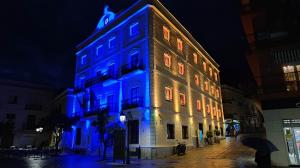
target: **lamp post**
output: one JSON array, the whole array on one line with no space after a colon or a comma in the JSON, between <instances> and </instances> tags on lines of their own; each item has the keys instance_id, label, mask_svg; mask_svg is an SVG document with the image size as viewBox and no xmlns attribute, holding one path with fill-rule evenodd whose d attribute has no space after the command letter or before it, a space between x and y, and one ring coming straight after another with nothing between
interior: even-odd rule
<instances>
[{"instance_id":1,"label":"lamp post","mask_svg":"<svg viewBox=\"0 0 300 168\"><path fill-rule=\"evenodd\" d=\"M129 164L130 164L130 157L129 142L128 127L128 120L126 116L123 112L123 110L120 115L120 120L123 124L124 122L126 126L125 132L126 130L125 134L126 132L126 162L124 163Z\"/></svg>"}]
</instances>

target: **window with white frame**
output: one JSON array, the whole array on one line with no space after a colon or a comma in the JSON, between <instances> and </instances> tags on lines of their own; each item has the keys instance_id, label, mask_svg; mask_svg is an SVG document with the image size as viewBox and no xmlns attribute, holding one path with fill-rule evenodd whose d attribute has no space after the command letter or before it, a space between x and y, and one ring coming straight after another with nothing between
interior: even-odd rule
<instances>
[{"instance_id":1,"label":"window with white frame","mask_svg":"<svg viewBox=\"0 0 300 168\"><path fill-rule=\"evenodd\" d=\"M195 74L194 79L196 87L197 86L201 85L200 84L200 82L199 75Z\"/></svg>"},{"instance_id":2,"label":"window with white frame","mask_svg":"<svg viewBox=\"0 0 300 168\"><path fill-rule=\"evenodd\" d=\"M206 62L203 62L203 69L206 73L207 70L207 67Z\"/></svg>"},{"instance_id":3,"label":"window with white frame","mask_svg":"<svg viewBox=\"0 0 300 168\"><path fill-rule=\"evenodd\" d=\"M206 106L206 111L209 115L210 113L210 105L208 103Z\"/></svg>"},{"instance_id":4,"label":"window with white frame","mask_svg":"<svg viewBox=\"0 0 300 168\"><path fill-rule=\"evenodd\" d=\"M210 82L206 81L204 83L205 86L204 87L205 91L209 91L209 83Z\"/></svg>"},{"instance_id":5,"label":"window with white frame","mask_svg":"<svg viewBox=\"0 0 300 168\"><path fill-rule=\"evenodd\" d=\"M135 36L139 34L139 22L134 22L136 23L131 24L129 28L130 37L131 36Z\"/></svg>"},{"instance_id":6,"label":"window with white frame","mask_svg":"<svg viewBox=\"0 0 300 168\"><path fill-rule=\"evenodd\" d=\"M165 53L164 54L164 63L166 67L171 68L171 56L169 54Z\"/></svg>"},{"instance_id":7,"label":"window with white frame","mask_svg":"<svg viewBox=\"0 0 300 168\"><path fill-rule=\"evenodd\" d=\"M218 89L216 89L216 97L219 98L220 94Z\"/></svg>"},{"instance_id":8,"label":"window with white frame","mask_svg":"<svg viewBox=\"0 0 300 168\"><path fill-rule=\"evenodd\" d=\"M104 49L103 45L99 45L96 49L96 55L100 57L103 56L104 50Z\"/></svg>"},{"instance_id":9,"label":"window with white frame","mask_svg":"<svg viewBox=\"0 0 300 168\"><path fill-rule=\"evenodd\" d=\"M170 41L170 31L167 27L163 26L163 35L165 40Z\"/></svg>"},{"instance_id":10,"label":"window with white frame","mask_svg":"<svg viewBox=\"0 0 300 168\"><path fill-rule=\"evenodd\" d=\"M193 59L195 64L198 64L198 55L195 53L193 53Z\"/></svg>"},{"instance_id":11,"label":"window with white frame","mask_svg":"<svg viewBox=\"0 0 300 168\"><path fill-rule=\"evenodd\" d=\"M81 65L85 65L87 62L87 55L82 55L84 56L81 56L80 60L81 58Z\"/></svg>"},{"instance_id":12,"label":"window with white frame","mask_svg":"<svg viewBox=\"0 0 300 168\"><path fill-rule=\"evenodd\" d=\"M179 93L180 106L181 105L183 106L186 105L186 97L184 93Z\"/></svg>"},{"instance_id":13,"label":"window with white frame","mask_svg":"<svg viewBox=\"0 0 300 168\"><path fill-rule=\"evenodd\" d=\"M212 68L209 68L209 73L211 78L213 75L213 73Z\"/></svg>"},{"instance_id":14,"label":"window with white frame","mask_svg":"<svg viewBox=\"0 0 300 168\"><path fill-rule=\"evenodd\" d=\"M180 75L184 75L185 72L184 65L183 63L178 63L178 71Z\"/></svg>"},{"instance_id":15,"label":"window with white frame","mask_svg":"<svg viewBox=\"0 0 300 168\"><path fill-rule=\"evenodd\" d=\"M165 99L168 101L172 101L173 99L173 89L170 87L165 87Z\"/></svg>"},{"instance_id":16,"label":"window with white frame","mask_svg":"<svg viewBox=\"0 0 300 168\"><path fill-rule=\"evenodd\" d=\"M181 39L177 38L177 48L179 51L183 51L183 43Z\"/></svg>"},{"instance_id":17,"label":"window with white frame","mask_svg":"<svg viewBox=\"0 0 300 168\"><path fill-rule=\"evenodd\" d=\"M218 75L215 71L214 75L215 81L218 81Z\"/></svg>"},{"instance_id":18,"label":"window with white frame","mask_svg":"<svg viewBox=\"0 0 300 168\"><path fill-rule=\"evenodd\" d=\"M215 93L215 87L213 86L211 86L211 95L214 95Z\"/></svg>"},{"instance_id":19,"label":"window with white frame","mask_svg":"<svg viewBox=\"0 0 300 168\"><path fill-rule=\"evenodd\" d=\"M201 111L201 100L197 100L196 103L196 107L198 112Z\"/></svg>"},{"instance_id":20,"label":"window with white frame","mask_svg":"<svg viewBox=\"0 0 300 168\"><path fill-rule=\"evenodd\" d=\"M108 46L109 48L113 48L116 47L116 37L114 36L110 38L108 42Z\"/></svg>"}]
</instances>

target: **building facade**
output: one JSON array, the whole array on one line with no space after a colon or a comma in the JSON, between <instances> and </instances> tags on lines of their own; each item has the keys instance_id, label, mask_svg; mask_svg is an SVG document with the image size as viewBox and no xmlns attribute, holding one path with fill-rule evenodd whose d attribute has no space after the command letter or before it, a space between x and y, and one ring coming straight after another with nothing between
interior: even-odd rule
<instances>
[{"instance_id":1,"label":"building facade","mask_svg":"<svg viewBox=\"0 0 300 168\"><path fill-rule=\"evenodd\" d=\"M40 119L48 115L50 111L51 107L51 103L54 95L54 90L47 86L25 82L16 81L8 80L0 80L0 90L2 94L0 97L0 111L1 133L0 139L1 141L1 147L7 148L11 146L21 147L25 147L28 145L32 145L34 146L37 142L37 138L36 127Z\"/></svg>"},{"instance_id":2,"label":"building facade","mask_svg":"<svg viewBox=\"0 0 300 168\"><path fill-rule=\"evenodd\" d=\"M119 118L121 113L126 114L128 121L128 138L131 150L141 146L141 153L143 158L154 158L166 156L172 154L178 142L184 142L190 148L197 146L208 131L221 130L223 136L224 128L224 121L218 65L196 40L192 36L160 2L155 0L140 0L121 13L116 15L106 7L95 32L86 40L79 45L76 57L76 70L73 109L67 113L70 117L79 116L79 121L73 129L66 137L69 141L68 147L73 149L83 148L92 153L98 150L99 138L96 128L90 125L95 119L95 111L108 110L111 117L110 122L120 123Z\"/></svg>"},{"instance_id":3,"label":"building facade","mask_svg":"<svg viewBox=\"0 0 300 168\"><path fill-rule=\"evenodd\" d=\"M278 147L279 151L272 153L272 161L275 166L279 166L300 165L299 136L299 114L300 80L299 76L300 72L300 12L300 2L293 0L289 1L273 0L275 1L259 0L241 0L242 10L241 18L249 46L249 51L247 57L248 61L259 90L260 98L262 105L262 111L265 119L266 137L270 140Z\"/></svg>"}]
</instances>

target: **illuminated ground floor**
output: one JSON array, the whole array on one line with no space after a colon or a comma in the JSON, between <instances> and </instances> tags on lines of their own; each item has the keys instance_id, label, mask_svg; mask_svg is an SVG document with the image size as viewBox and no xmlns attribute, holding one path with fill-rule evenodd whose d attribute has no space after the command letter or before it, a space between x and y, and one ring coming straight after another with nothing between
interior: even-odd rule
<instances>
[{"instance_id":1,"label":"illuminated ground floor","mask_svg":"<svg viewBox=\"0 0 300 168\"><path fill-rule=\"evenodd\" d=\"M125 110L124 113L127 117L129 123L121 123L119 120L119 114L116 115L112 122L117 123L124 129L125 133L123 138L127 139L130 145L130 151L135 152L139 147L141 150L141 158L148 159L160 158L172 155L175 151L175 148L179 142L186 144L188 149L191 149L197 147L205 146L204 138L205 138L208 131L214 132L219 129L220 137L224 137L224 133L225 123L209 116L205 118L200 116L191 116L186 113L182 113L170 112L157 109L151 110L140 108L134 108L136 109ZM97 128L92 124L96 117L90 117L84 118L83 116L72 128L72 132L65 132L62 144L62 148L73 150L80 150L88 154L97 155L99 148L99 136ZM107 151L108 157L113 155L115 146L111 143L111 147ZM125 149L120 147L116 147L121 149ZM120 141L125 143L126 141Z\"/></svg>"}]
</instances>

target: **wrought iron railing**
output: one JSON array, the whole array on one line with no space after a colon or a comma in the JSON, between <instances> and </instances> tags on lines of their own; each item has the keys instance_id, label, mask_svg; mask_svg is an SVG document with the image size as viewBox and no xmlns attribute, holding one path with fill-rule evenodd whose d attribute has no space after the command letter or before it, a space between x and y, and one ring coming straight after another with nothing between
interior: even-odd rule
<instances>
[{"instance_id":1,"label":"wrought iron railing","mask_svg":"<svg viewBox=\"0 0 300 168\"><path fill-rule=\"evenodd\" d=\"M83 113L84 117L88 117L97 115L99 113L104 112L108 112L109 110L109 106L105 104L106 105L101 105L97 107L93 108L88 111L84 111Z\"/></svg>"},{"instance_id":2,"label":"wrought iron railing","mask_svg":"<svg viewBox=\"0 0 300 168\"><path fill-rule=\"evenodd\" d=\"M123 110L135 108L144 106L143 105L143 97L137 97L135 98L134 98L123 100L122 104L122 108Z\"/></svg>"},{"instance_id":3,"label":"wrought iron railing","mask_svg":"<svg viewBox=\"0 0 300 168\"><path fill-rule=\"evenodd\" d=\"M97 76L93 77L89 79L85 82L85 87L87 87L85 88L90 87L96 84L100 83L109 79L116 79L117 77L117 73L98 73Z\"/></svg>"},{"instance_id":4,"label":"wrought iron railing","mask_svg":"<svg viewBox=\"0 0 300 168\"><path fill-rule=\"evenodd\" d=\"M144 68L143 61L141 60L137 61L136 63L132 63L128 64L122 66L121 70L121 74L123 75L128 74L137 70L144 70Z\"/></svg>"}]
</instances>

